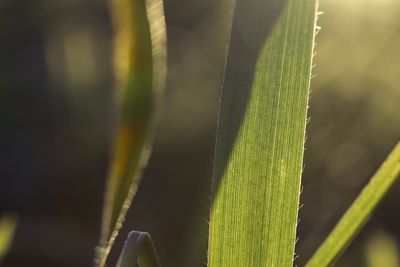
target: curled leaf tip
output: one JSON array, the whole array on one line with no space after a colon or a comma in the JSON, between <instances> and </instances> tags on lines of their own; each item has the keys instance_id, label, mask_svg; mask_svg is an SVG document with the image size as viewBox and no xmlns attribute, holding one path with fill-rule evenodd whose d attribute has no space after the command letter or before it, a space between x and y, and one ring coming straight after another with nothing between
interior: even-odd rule
<instances>
[{"instance_id":1,"label":"curled leaf tip","mask_svg":"<svg viewBox=\"0 0 400 267\"><path fill-rule=\"evenodd\" d=\"M156 252L154 244L149 233L145 232L132 231L129 234L122 251L117 264L117 267L161 267L160 262Z\"/></svg>"}]
</instances>

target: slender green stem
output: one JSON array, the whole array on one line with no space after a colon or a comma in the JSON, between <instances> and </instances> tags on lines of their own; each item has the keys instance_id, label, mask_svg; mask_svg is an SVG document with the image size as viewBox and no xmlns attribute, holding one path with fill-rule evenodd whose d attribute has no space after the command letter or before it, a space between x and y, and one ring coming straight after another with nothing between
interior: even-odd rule
<instances>
[{"instance_id":1,"label":"slender green stem","mask_svg":"<svg viewBox=\"0 0 400 267\"><path fill-rule=\"evenodd\" d=\"M398 143L385 161L371 179L357 198L346 212L330 234L328 236L309 261L306 266L309 267L321 267L328 266L344 251L355 236L367 221L377 205L382 199L394 183L400 176L400 143Z\"/></svg>"}]
</instances>

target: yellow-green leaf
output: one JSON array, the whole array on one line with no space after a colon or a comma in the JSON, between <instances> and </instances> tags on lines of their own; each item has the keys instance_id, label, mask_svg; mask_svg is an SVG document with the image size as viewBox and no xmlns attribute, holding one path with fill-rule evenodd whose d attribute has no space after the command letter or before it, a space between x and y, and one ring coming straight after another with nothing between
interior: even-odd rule
<instances>
[{"instance_id":1,"label":"yellow-green leaf","mask_svg":"<svg viewBox=\"0 0 400 267\"><path fill-rule=\"evenodd\" d=\"M138 186L141 172L148 160L155 113L159 96L164 84L166 72L166 39L164 14L162 0L111 0L112 18L114 25L114 58L116 89L117 124L114 139L112 159L109 170L103 215L101 243L98 252L98 262L100 266L104 266L108 254L124 219Z\"/></svg>"},{"instance_id":2,"label":"yellow-green leaf","mask_svg":"<svg viewBox=\"0 0 400 267\"><path fill-rule=\"evenodd\" d=\"M0 261L5 256L11 245L12 241L16 228L17 224L17 220L15 216L11 215L3 215L0 219Z\"/></svg>"}]
</instances>

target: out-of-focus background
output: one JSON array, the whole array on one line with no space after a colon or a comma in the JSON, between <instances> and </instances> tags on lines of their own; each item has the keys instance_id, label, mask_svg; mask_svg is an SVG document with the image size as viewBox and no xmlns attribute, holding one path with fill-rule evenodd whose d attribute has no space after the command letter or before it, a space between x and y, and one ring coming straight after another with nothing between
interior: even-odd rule
<instances>
[{"instance_id":1,"label":"out-of-focus background","mask_svg":"<svg viewBox=\"0 0 400 267\"><path fill-rule=\"evenodd\" d=\"M93 266L94 247L98 241L104 185L111 135L112 115L111 24L106 0L63 0L55 1L1 0L0 8L0 214L18 214L19 220L13 244L0 266ZM400 137L400 2L395 0L321 0L319 24L323 30L318 34L309 115L311 119L308 125L300 216L295 265L302 266L330 230ZM232 1L194 0L165 0L168 37L168 74L166 91L152 157L123 229L112 252L110 262L114 262L129 230L150 231L164 267L205 266L206 258L212 163L219 95L229 35L229 24L232 12ZM335 266L400 266L400 243L399 184L385 199L359 236Z\"/></svg>"}]
</instances>

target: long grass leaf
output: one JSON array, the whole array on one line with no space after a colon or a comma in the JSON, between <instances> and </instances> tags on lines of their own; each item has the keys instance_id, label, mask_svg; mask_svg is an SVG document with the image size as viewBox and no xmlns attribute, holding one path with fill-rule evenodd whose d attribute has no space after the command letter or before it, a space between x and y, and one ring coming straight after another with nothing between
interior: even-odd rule
<instances>
[{"instance_id":1,"label":"long grass leaf","mask_svg":"<svg viewBox=\"0 0 400 267\"><path fill-rule=\"evenodd\" d=\"M103 215L101 243L98 252L98 264L103 267L108 254L124 219L138 185L141 172L148 160L153 130L154 114L160 93L164 85L166 70L166 38L164 12L162 0L111 0L111 6L115 32L114 48L116 87L116 105L118 109L118 123L114 143L113 156L108 179Z\"/></svg>"},{"instance_id":2,"label":"long grass leaf","mask_svg":"<svg viewBox=\"0 0 400 267\"><path fill-rule=\"evenodd\" d=\"M329 266L347 247L354 237L362 228L378 204L400 175L400 143L398 143L385 161L371 179L335 227L309 261L306 266L310 267L319 266L317 267Z\"/></svg>"},{"instance_id":3,"label":"long grass leaf","mask_svg":"<svg viewBox=\"0 0 400 267\"><path fill-rule=\"evenodd\" d=\"M160 267L160 263L153 243L151 237L148 233L144 232L139 232L134 231L130 232L120 256L116 267Z\"/></svg>"},{"instance_id":4,"label":"long grass leaf","mask_svg":"<svg viewBox=\"0 0 400 267\"><path fill-rule=\"evenodd\" d=\"M316 0L237 0L234 14L231 38L224 79L216 146L210 226L208 261L210 267L261 266L292 266L293 262L300 189L307 109L308 103L312 54L315 30L316 8Z\"/></svg>"}]
</instances>

